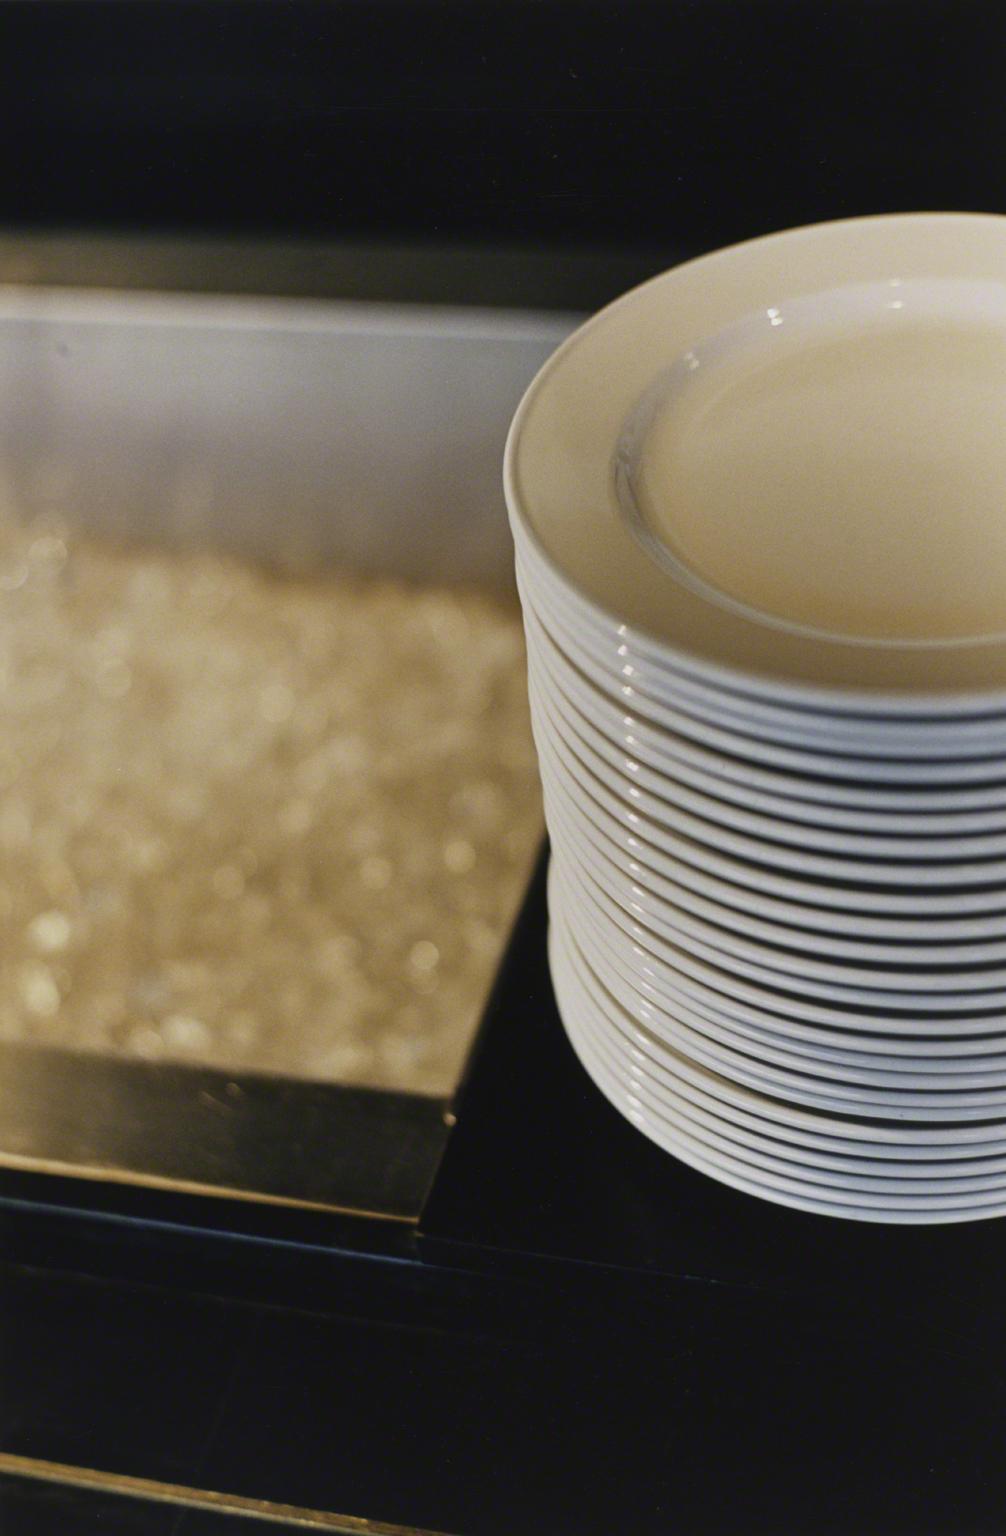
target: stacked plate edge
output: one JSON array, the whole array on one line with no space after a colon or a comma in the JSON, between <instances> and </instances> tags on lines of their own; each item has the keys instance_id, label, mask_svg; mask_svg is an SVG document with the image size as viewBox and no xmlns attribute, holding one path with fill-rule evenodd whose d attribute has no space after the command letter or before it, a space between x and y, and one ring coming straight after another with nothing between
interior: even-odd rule
<instances>
[{"instance_id":1,"label":"stacked plate edge","mask_svg":"<svg viewBox=\"0 0 1006 1536\"><path fill-rule=\"evenodd\" d=\"M551 844L549 956L558 1009L576 1055L603 1094L650 1139L697 1170L750 1194L809 1211L876 1222L937 1223L1006 1215L1006 218L958 215L908 215L838 222L765 238L672 269L603 311L566 342L533 382L516 416L507 447L506 486L527 639L530 699Z\"/></svg>"}]
</instances>

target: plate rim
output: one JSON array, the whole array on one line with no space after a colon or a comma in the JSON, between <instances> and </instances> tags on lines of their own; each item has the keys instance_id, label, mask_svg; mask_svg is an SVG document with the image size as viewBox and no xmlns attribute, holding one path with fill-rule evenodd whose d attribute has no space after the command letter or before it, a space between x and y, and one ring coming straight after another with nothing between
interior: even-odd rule
<instances>
[{"instance_id":1,"label":"plate rim","mask_svg":"<svg viewBox=\"0 0 1006 1536\"><path fill-rule=\"evenodd\" d=\"M678 354L710 329L690 317L705 303L714 310L711 289L717 280L738 283L735 313L720 316L718 328L740 316L783 298L859 280L919 277L988 278L1002 283L1002 259L1006 252L1006 216L992 213L912 212L839 219L783 230L729 246L668 269L625 293L588 320L559 346L529 385L512 420L504 456L504 488L510 520L552 575L604 622L696 675L750 694L838 712L894 713L974 714L1006 706L1006 643L1002 641L884 644L797 634L775 628L710 602L651 560L615 508L613 458L616 445L607 423L613 409L621 420L641 390L625 369L618 370L621 399L578 423L579 440L598 444L586 484L581 453L579 481L568 467L575 455L553 447L550 470L563 451L578 500L568 529L542 533L543 507L527 489L529 438L540 405L567 369L607 335L630 344L634 327L652 332L663 302L689 316L675 347ZM618 612L611 586L612 565L620 569L632 612ZM585 567L583 550L597 545L601 560Z\"/></svg>"}]
</instances>

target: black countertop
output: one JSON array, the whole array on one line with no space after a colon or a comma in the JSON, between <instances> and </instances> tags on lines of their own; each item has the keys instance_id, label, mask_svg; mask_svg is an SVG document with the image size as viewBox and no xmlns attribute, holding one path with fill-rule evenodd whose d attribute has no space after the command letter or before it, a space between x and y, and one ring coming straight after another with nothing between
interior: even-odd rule
<instances>
[{"instance_id":1,"label":"black countertop","mask_svg":"<svg viewBox=\"0 0 1006 1536\"><path fill-rule=\"evenodd\" d=\"M26 1188L0 1205L0 1474L17 1472L22 1457L144 1479L153 1487L224 1492L247 1514L250 1500L449 1533L767 1532L978 1533L1006 1530L1006 1465L1001 1450L1006 1398L1006 1332L998 1300L1002 1222L922 1230L876 1228L793 1213L724 1189L655 1150L613 1111L590 1084L565 1041L547 982L543 879L539 870L495 993L487 1024L412 1258L348 1250L335 1229L285 1237L187 1228L160 1206L93 1217L43 1208ZM35 1532L17 1479L0 1499L4 1536ZM85 1491L77 1530L106 1529L83 1521L101 1490Z\"/></svg>"}]
</instances>

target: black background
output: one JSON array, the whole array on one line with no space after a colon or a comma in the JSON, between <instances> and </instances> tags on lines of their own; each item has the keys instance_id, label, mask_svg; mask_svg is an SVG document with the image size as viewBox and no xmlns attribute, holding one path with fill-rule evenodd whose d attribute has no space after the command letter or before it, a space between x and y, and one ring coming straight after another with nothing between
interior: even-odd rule
<instances>
[{"instance_id":1,"label":"black background","mask_svg":"<svg viewBox=\"0 0 1006 1536\"><path fill-rule=\"evenodd\" d=\"M693 250L814 218L909 208L1003 209L1006 166L1006 7L991 0L672 0L623 4L538 0L359 0L186 3L17 0L0 8L0 226L147 229L445 243Z\"/></svg>"}]
</instances>

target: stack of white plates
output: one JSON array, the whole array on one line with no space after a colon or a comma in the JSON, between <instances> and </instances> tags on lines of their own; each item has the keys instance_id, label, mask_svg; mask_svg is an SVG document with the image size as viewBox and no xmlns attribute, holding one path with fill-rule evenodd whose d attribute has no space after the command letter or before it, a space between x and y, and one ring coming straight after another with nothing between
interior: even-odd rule
<instances>
[{"instance_id":1,"label":"stack of white plates","mask_svg":"<svg viewBox=\"0 0 1006 1536\"><path fill-rule=\"evenodd\" d=\"M506 481L528 640L530 691L551 842L550 957L559 1010L579 1060L609 1100L660 1146L713 1177L764 1198L818 1212L880 1222L947 1222L1006 1214L1006 219L941 215L858 220L797 231L743 245L673 270L630 294L578 331L545 367L522 402L508 443Z\"/></svg>"}]
</instances>

